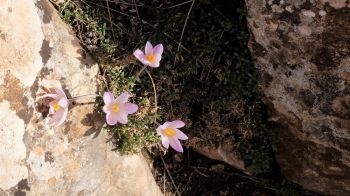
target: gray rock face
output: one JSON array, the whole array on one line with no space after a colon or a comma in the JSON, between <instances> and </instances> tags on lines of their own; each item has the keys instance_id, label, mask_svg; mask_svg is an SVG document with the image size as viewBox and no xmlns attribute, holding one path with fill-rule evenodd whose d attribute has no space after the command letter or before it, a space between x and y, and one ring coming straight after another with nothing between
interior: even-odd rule
<instances>
[{"instance_id":1,"label":"gray rock face","mask_svg":"<svg viewBox=\"0 0 350 196\"><path fill-rule=\"evenodd\" d=\"M48 127L45 122L47 111L42 105L37 105L35 100L42 87L50 88L62 86L70 97L97 93L97 82L98 66L86 53L80 46L78 41L59 18L55 11L47 0L5 0L0 2L0 138L0 195L94 195L162 195L154 180L147 163L141 155L121 156L111 151L112 147L107 142L107 136L105 131L101 129L104 122L94 109L93 100L82 100L86 104L72 104L69 112L67 121L61 126L53 128Z\"/></svg>"},{"instance_id":2,"label":"gray rock face","mask_svg":"<svg viewBox=\"0 0 350 196\"><path fill-rule=\"evenodd\" d=\"M261 87L266 97L266 101L270 110L271 120L275 122L277 127L273 130L273 141L278 162L284 174L290 179L308 189L332 195L350 195L350 88L349 84L350 78L350 3L345 0L246 0L249 13L248 21L251 33L250 48L261 75Z\"/></svg>"}]
</instances>

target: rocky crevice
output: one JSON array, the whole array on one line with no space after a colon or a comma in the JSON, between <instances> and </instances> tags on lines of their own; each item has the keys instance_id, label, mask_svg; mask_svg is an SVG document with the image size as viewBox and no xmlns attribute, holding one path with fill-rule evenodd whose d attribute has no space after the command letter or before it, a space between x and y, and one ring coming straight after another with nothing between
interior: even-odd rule
<instances>
[{"instance_id":1,"label":"rocky crevice","mask_svg":"<svg viewBox=\"0 0 350 196\"><path fill-rule=\"evenodd\" d=\"M269 106L271 120L275 123L276 127L273 131L272 137L278 162L284 174L290 179L308 189L328 194L346 195L350 193L350 161L349 144L350 140L349 113L349 101L350 95L348 74L350 69L349 59L350 55L350 4L346 1L338 0L332 1L318 0L320 1L300 0L270 1L246 0L250 16L248 18L251 35L250 48L261 76L261 88L265 95L265 101Z\"/></svg>"}]
</instances>

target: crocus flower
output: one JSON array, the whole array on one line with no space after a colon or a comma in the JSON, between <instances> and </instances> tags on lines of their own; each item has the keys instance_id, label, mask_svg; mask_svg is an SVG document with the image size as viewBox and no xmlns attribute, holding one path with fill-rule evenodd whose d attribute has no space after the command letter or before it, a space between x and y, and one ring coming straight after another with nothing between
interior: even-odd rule
<instances>
[{"instance_id":1,"label":"crocus flower","mask_svg":"<svg viewBox=\"0 0 350 196\"><path fill-rule=\"evenodd\" d=\"M154 47L152 45L149 41L146 44L145 49L145 53L144 53L139 49L138 49L133 53L136 58L143 64L152 67L159 67L159 63L161 59L161 56L163 52L163 45L161 44L159 44Z\"/></svg>"},{"instance_id":2,"label":"crocus flower","mask_svg":"<svg viewBox=\"0 0 350 196\"><path fill-rule=\"evenodd\" d=\"M179 128L181 128L185 126L185 124L183 121L179 120L177 120L170 122L166 122L162 125L159 126L156 131L157 131L157 134L161 136L162 145L167 149L168 149L169 145L178 152L183 152L183 148L179 140L187 140L188 138L183 132L178 129Z\"/></svg>"},{"instance_id":3,"label":"crocus flower","mask_svg":"<svg viewBox=\"0 0 350 196\"><path fill-rule=\"evenodd\" d=\"M130 114L134 113L138 110L138 106L135 104L127 102L128 100L129 94L126 92L122 93L120 96L115 99L114 98L113 94L110 92L105 92L103 96L103 98L105 105L102 110L106 113L106 121L108 125L114 125L118 122L122 124L126 124L128 121L127 115Z\"/></svg>"},{"instance_id":4,"label":"crocus flower","mask_svg":"<svg viewBox=\"0 0 350 196\"><path fill-rule=\"evenodd\" d=\"M69 102L66 95L62 89L60 88L56 88L55 91L55 93L50 93L44 94L44 95L37 98L38 99L46 98L48 97L53 99L49 104L49 113L51 116L51 117L48 122L48 125L53 126L58 126L62 124L65 120L67 116L68 110Z\"/></svg>"}]
</instances>

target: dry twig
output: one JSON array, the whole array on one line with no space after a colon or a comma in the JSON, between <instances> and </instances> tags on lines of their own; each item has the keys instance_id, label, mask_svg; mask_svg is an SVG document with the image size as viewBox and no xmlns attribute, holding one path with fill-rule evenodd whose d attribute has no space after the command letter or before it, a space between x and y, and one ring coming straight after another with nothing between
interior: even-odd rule
<instances>
[{"instance_id":1,"label":"dry twig","mask_svg":"<svg viewBox=\"0 0 350 196\"><path fill-rule=\"evenodd\" d=\"M168 168L167 167L166 162L164 160L163 155L162 155L160 150L159 150L161 159L164 165L165 170L166 170L169 177L175 189L177 194L180 196L182 195L180 194L176 185ZM157 148L159 149L159 147Z\"/></svg>"},{"instance_id":2,"label":"dry twig","mask_svg":"<svg viewBox=\"0 0 350 196\"><path fill-rule=\"evenodd\" d=\"M179 50L181 45L184 33L189 19L190 14L192 10L194 4L196 0L193 0L189 10L187 14L183 28L181 34L179 42L175 56L174 62L173 66L174 64L174 68L175 67L177 56Z\"/></svg>"}]
</instances>

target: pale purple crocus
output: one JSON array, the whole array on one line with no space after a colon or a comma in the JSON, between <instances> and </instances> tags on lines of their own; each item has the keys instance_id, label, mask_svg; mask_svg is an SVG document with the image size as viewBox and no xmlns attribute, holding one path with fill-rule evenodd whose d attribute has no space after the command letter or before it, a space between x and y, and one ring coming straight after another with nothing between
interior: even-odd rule
<instances>
[{"instance_id":1,"label":"pale purple crocus","mask_svg":"<svg viewBox=\"0 0 350 196\"><path fill-rule=\"evenodd\" d=\"M187 140L188 138L183 132L178 129L181 128L185 126L185 124L183 121L179 120L174 120L176 121L166 122L162 125L159 126L156 131L157 131L157 134L161 136L162 145L167 149L168 149L169 145L175 150L178 152L183 152L183 148L179 140Z\"/></svg>"},{"instance_id":2,"label":"pale purple crocus","mask_svg":"<svg viewBox=\"0 0 350 196\"><path fill-rule=\"evenodd\" d=\"M129 97L129 96L128 92L125 92L115 99L114 100L114 95L110 92L105 92L103 96L103 98L105 105L102 110L106 113L106 120L107 124L112 126L117 124L118 122L122 124L127 124L128 120L127 115L135 113L138 109L138 106L135 104L127 102Z\"/></svg>"},{"instance_id":3,"label":"pale purple crocus","mask_svg":"<svg viewBox=\"0 0 350 196\"><path fill-rule=\"evenodd\" d=\"M60 88L56 88L55 91L55 93L49 93L45 94L42 96L37 97L37 99L47 98L48 97L53 99L49 104L49 113L51 116L51 117L48 122L48 125L51 126L58 126L60 125L66 120L68 111L69 101L64 91Z\"/></svg>"},{"instance_id":4,"label":"pale purple crocus","mask_svg":"<svg viewBox=\"0 0 350 196\"><path fill-rule=\"evenodd\" d=\"M159 67L160 61L162 57L163 50L163 45L161 44L159 44L154 47L152 45L148 40L145 47L145 53L138 49L133 53L136 58L143 64L147 66L154 67L154 68Z\"/></svg>"}]
</instances>

